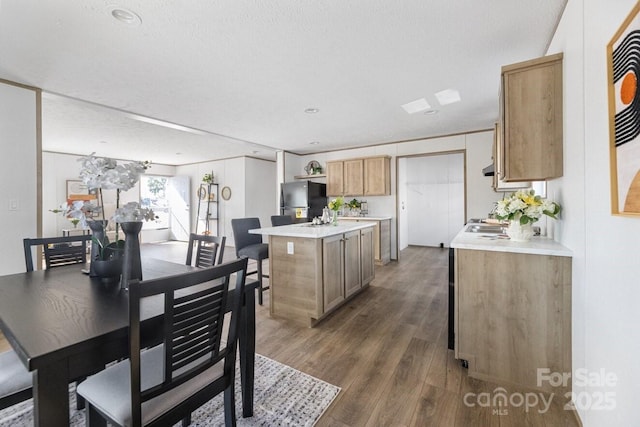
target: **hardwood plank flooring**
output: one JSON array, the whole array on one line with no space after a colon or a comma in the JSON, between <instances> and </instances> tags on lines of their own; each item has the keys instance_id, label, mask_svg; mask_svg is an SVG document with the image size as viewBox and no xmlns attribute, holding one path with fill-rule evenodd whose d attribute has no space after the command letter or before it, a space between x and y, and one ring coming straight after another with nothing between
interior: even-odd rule
<instances>
[{"instance_id":1,"label":"hardwood plank flooring","mask_svg":"<svg viewBox=\"0 0 640 427\"><path fill-rule=\"evenodd\" d=\"M265 303L256 309L257 327L256 352L341 387L341 393L319 421L317 426L442 426L446 427L493 426L578 426L573 414L563 408L565 401L555 398L548 411L540 414L541 406L530 409L510 406L499 411L494 407L480 405L477 396L482 393L492 396L501 386L509 393L526 393L510 387L469 378L466 371L447 348L447 301L448 249L417 247L410 247L402 251L400 261L376 267L376 277L370 287L314 328L308 328L269 316L269 291L265 293ZM186 251L184 243L142 245L144 254L177 262L184 262ZM225 250L225 259L235 259L234 248ZM0 350L9 348L7 341L0 336Z\"/></svg>"}]
</instances>

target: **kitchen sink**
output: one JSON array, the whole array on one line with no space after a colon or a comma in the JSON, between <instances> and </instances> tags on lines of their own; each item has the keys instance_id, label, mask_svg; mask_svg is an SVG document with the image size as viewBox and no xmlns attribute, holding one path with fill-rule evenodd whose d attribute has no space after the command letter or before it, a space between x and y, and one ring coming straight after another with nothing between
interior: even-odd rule
<instances>
[{"instance_id":1,"label":"kitchen sink","mask_svg":"<svg viewBox=\"0 0 640 427\"><path fill-rule=\"evenodd\" d=\"M468 225L465 230L466 232L479 233L501 234L504 233L504 227L497 225L486 225L475 224L471 225Z\"/></svg>"}]
</instances>

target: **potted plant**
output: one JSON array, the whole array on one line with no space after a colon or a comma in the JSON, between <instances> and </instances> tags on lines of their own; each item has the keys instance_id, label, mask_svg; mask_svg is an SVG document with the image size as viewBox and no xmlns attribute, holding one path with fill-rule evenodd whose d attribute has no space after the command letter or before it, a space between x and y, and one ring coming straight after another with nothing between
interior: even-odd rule
<instances>
[{"instance_id":1,"label":"potted plant","mask_svg":"<svg viewBox=\"0 0 640 427\"><path fill-rule=\"evenodd\" d=\"M348 206L350 210L352 216L360 216L361 202L354 198L350 202L349 200Z\"/></svg>"},{"instance_id":2,"label":"potted plant","mask_svg":"<svg viewBox=\"0 0 640 427\"><path fill-rule=\"evenodd\" d=\"M203 176L202 181L204 183L209 184L213 184L214 179L213 174L214 173L207 173Z\"/></svg>"}]
</instances>

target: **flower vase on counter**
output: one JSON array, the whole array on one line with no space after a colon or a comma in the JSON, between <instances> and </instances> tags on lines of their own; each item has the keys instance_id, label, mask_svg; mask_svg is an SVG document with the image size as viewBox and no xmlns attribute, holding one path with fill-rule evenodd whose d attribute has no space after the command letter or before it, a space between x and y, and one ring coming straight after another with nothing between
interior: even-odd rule
<instances>
[{"instance_id":1,"label":"flower vase on counter","mask_svg":"<svg viewBox=\"0 0 640 427\"><path fill-rule=\"evenodd\" d=\"M530 241L534 234L532 223L521 224L519 220L511 220L508 227L506 229L506 233L509 237L511 241L518 242L525 242Z\"/></svg>"},{"instance_id":2,"label":"flower vase on counter","mask_svg":"<svg viewBox=\"0 0 640 427\"><path fill-rule=\"evenodd\" d=\"M122 275L120 285L122 289L128 289L130 280L142 280L141 258L140 249L139 234L142 228L143 223L138 221L133 221L131 222L122 222L120 225L125 235L124 256L122 271Z\"/></svg>"},{"instance_id":3,"label":"flower vase on counter","mask_svg":"<svg viewBox=\"0 0 640 427\"><path fill-rule=\"evenodd\" d=\"M335 210L333 210L332 213L332 224L335 226L337 226L338 222L337 217L337 213L339 213Z\"/></svg>"}]
</instances>

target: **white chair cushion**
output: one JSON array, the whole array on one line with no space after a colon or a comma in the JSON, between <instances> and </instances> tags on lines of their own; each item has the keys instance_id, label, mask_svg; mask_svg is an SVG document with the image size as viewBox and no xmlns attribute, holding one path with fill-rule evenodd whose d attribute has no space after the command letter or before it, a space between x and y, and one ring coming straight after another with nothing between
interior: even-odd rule
<instances>
[{"instance_id":1,"label":"white chair cushion","mask_svg":"<svg viewBox=\"0 0 640 427\"><path fill-rule=\"evenodd\" d=\"M111 366L87 379L77 386L77 392L99 411L107 415L122 426L131 426L130 364L128 359ZM208 370L172 390L143 403L142 408L142 421L143 425L147 424L220 377L223 373L224 359ZM164 349L161 345L141 353L141 382L143 391L147 389L161 383L163 379L163 365Z\"/></svg>"},{"instance_id":2,"label":"white chair cushion","mask_svg":"<svg viewBox=\"0 0 640 427\"><path fill-rule=\"evenodd\" d=\"M33 374L27 370L13 350L10 350L5 352L0 353L0 397L3 397L25 389L31 388L33 384Z\"/></svg>"}]
</instances>

